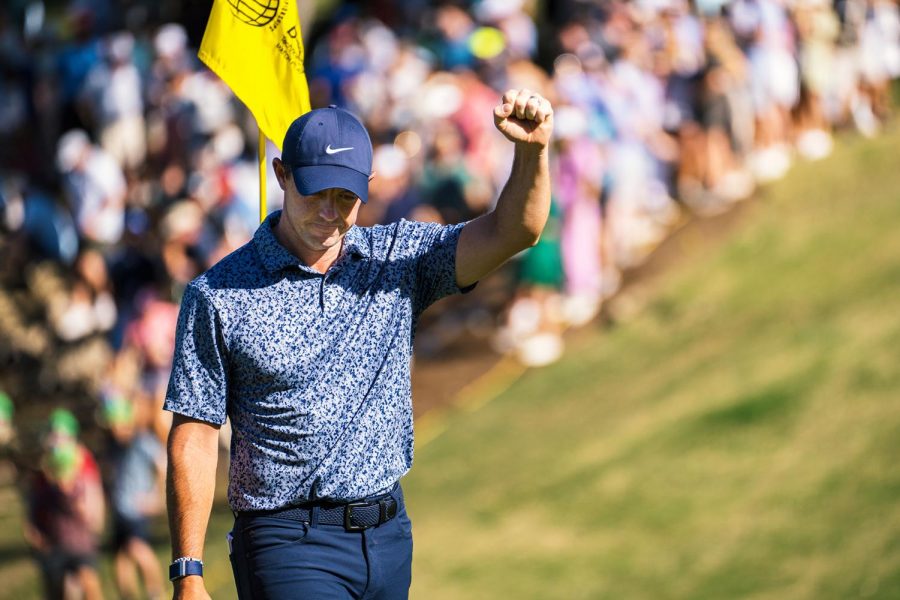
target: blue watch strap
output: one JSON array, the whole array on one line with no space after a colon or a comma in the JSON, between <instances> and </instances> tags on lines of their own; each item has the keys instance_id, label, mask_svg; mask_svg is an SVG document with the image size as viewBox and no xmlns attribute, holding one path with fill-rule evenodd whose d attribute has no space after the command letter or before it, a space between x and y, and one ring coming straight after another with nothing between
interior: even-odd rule
<instances>
[{"instance_id":1,"label":"blue watch strap","mask_svg":"<svg viewBox=\"0 0 900 600\"><path fill-rule=\"evenodd\" d=\"M170 564L169 569L169 578L171 582L188 576L194 575L203 576L203 562L199 560L187 557L189 558L177 559Z\"/></svg>"}]
</instances>

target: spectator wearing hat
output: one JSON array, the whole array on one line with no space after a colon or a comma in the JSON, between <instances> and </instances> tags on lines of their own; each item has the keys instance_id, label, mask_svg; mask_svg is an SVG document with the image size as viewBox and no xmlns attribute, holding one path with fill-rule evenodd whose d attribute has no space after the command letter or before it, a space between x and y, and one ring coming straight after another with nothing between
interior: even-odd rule
<instances>
[{"instance_id":1,"label":"spectator wearing hat","mask_svg":"<svg viewBox=\"0 0 900 600\"><path fill-rule=\"evenodd\" d=\"M99 470L94 457L78 440L79 425L73 414L66 410L58 409L51 414L48 430L43 439L43 450L39 468L32 478L28 500L29 509L25 526L25 537L34 552L44 579L46 599L68 598L67 590L76 589L88 600L102 598L102 591L96 565L99 537L104 522L105 506Z\"/></svg>"},{"instance_id":2,"label":"spectator wearing hat","mask_svg":"<svg viewBox=\"0 0 900 600\"><path fill-rule=\"evenodd\" d=\"M150 428L150 408L146 402L135 403L112 389L103 400L103 415L110 434L109 456L112 469L108 487L113 519L114 570L117 589L122 598L140 598L137 574L141 576L148 598L161 598L163 593L162 568L149 542L150 517L163 513L162 486L165 469L165 449Z\"/></svg>"}]
</instances>

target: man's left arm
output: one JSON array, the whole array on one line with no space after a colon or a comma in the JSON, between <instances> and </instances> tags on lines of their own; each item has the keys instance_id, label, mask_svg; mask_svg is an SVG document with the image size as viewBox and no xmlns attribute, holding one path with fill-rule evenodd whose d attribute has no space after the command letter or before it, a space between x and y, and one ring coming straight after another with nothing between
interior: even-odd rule
<instances>
[{"instance_id":1,"label":"man's left arm","mask_svg":"<svg viewBox=\"0 0 900 600\"><path fill-rule=\"evenodd\" d=\"M456 283L461 288L468 287L521 251L536 244L546 223L550 207L549 141L553 125L553 112L549 102L537 93L523 89L507 91L494 111L495 126L510 141L515 144L514 159L511 173L494 210L466 224L460 235L456 251Z\"/></svg>"}]
</instances>

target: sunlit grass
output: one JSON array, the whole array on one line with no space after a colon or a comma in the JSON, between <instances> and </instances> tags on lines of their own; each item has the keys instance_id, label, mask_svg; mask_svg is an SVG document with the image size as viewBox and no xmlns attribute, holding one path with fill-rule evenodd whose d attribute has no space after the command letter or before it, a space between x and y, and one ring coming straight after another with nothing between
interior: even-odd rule
<instances>
[{"instance_id":1,"label":"sunlit grass","mask_svg":"<svg viewBox=\"0 0 900 600\"><path fill-rule=\"evenodd\" d=\"M416 466L406 485L418 536L413 595L419 598L804 598L897 597L900 572L900 474L895 467L900 451L900 226L900 138L895 133L876 141L850 140L823 163L798 165L787 180L766 190L733 240L708 255L697 254L658 283L650 303L635 318L607 332L578 337L563 363L528 373L507 392L475 414L456 414L445 433L419 452Z\"/></svg>"}]
</instances>

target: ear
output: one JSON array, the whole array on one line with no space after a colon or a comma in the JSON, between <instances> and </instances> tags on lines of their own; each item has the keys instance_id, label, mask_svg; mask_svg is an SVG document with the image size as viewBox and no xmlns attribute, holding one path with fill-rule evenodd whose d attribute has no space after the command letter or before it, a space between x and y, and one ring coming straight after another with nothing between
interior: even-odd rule
<instances>
[{"instance_id":1,"label":"ear","mask_svg":"<svg viewBox=\"0 0 900 600\"><path fill-rule=\"evenodd\" d=\"M280 158L274 158L272 162L273 168L281 190L286 190L286 176L285 167L283 163Z\"/></svg>"}]
</instances>

